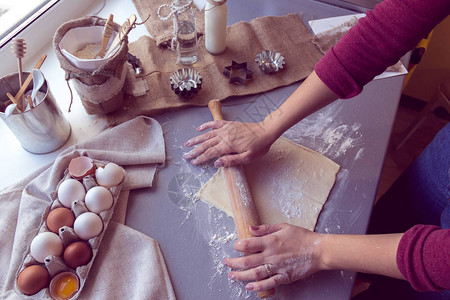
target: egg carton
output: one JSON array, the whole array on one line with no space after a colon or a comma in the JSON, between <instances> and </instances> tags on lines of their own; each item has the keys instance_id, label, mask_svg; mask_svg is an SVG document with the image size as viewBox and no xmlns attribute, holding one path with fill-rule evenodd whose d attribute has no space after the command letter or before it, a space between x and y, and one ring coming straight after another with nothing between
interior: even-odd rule
<instances>
[{"instance_id":1,"label":"egg carton","mask_svg":"<svg viewBox=\"0 0 450 300\"><path fill-rule=\"evenodd\" d=\"M91 238L87 241L80 238L76 235L73 228L66 226L61 227L58 234L62 241L64 249L70 244L77 241L87 242L92 250L92 258L86 265L80 266L75 270L66 265L62 256L47 256L44 263L39 262L31 256L30 251L31 245L28 245L21 266L18 270L15 277L15 292L26 299L54 299L50 294L49 287L43 289L33 295L26 295L21 292L17 285L17 279L21 271L29 266L36 265L45 266L49 273L51 279L63 272L69 272L74 273L78 276L79 284L78 292L68 299L73 300L78 298L88 278L88 275L96 256L103 237L107 228L120 194L126 174L124 169L120 167L123 173L123 179L119 184L108 189L112 193L113 199L113 204L108 210L98 213L103 223L103 228L101 233L95 237ZM36 236L41 233L46 232L51 232L48 228L46 222L48 216L51 210L61 207L64 207L58 199L58 189L62 182L68 179L72 178L68 168L64 171L64 176L60 181L55 191L50 194L52 200L51 204L47 207L42 215L39 228L34 230ZM83 213L89 211L84 201L73 202L71 209L76 218ZM82 182L86 192L92 188L99 185L92 174L83 177ZM92 159L96 169L105 167L109 162Z\"/></svg>"}]
</instances>

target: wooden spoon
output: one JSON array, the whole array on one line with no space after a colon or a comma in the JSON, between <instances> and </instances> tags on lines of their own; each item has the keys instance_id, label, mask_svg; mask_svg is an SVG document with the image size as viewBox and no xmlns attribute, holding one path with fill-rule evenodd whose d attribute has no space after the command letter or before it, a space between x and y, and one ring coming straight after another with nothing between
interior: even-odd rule
<instances>
[{"instance_id":1,"label":"wooden spoon","mask_svg":"<svg viewBox=\"0 0 450 300\"><path fill-rule=\"evenodd\" d=\"M97 52L96 57L98 57L103 58L105 54L108 43L111 37L114 30L113 27L114 22L113 21L113 14L110 14L108 19L104 27L102 41L102 46L98 53Z\"/></svg>"},{"instance_id":2,"label":"wooden spoon","mask_svg":"<svg viewBox=\"0 0 450 300\"><path fill-rule=\"evenodd\" d=\"M110 47L107 51L105 55L106 58L112 51L113 51L118 47L124 38L127 35L134 25L137 19L135 15L133 14L124 22L115 38L112 43Z\"/></svg>"}]
</instances>

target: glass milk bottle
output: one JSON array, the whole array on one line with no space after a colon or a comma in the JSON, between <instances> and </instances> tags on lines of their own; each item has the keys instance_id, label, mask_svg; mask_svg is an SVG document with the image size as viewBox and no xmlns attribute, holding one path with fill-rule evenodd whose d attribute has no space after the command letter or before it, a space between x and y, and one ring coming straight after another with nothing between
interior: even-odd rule
<instances>
[{"instance_id":1,"label":"glass milk bottle","mask_svg":"<svg viewBox=\"0 0 450 300\"><path fill-rule=\"evenodd\" d=\"M176 15L174 19L174 28L176 36L176 45L178 60L181 64L188 65L192 64L196 62L198 53L196 25L194 12L191 6L192 4L192 0L174 0L173 5L177 11Z\"/></svg>"},{"instance_id":2,"label":"glass milk bottle","mask_svg":"<svg viewBox=\"0 0 450 300\"><path fill-rule=\"evenodd\" d=\"M205 8L205 47L209 53L214 54L220 54L225 50L226 46L226 35L227 17L227 13L226 0L207 0Z\"/></svg>"}]
</instances>

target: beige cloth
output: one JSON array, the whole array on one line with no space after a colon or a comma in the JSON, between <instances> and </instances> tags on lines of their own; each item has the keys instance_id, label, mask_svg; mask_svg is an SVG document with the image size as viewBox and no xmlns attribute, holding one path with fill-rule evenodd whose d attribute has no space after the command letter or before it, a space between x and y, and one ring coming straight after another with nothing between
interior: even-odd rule
<instances>
[{"instance_id":1,"label":"beige cloth","mask_svg":"<svg viewBox=\"0 0 450 300\"><path fill-rule=\"evenodd\" d=\"M160 6L164 4L170 5L173 1L171 0L132 0L142 21L148 19L145 23L147 30L156 42L157 46L167 47L170 46L173 35L173 20L171 16L167 21L162 21L157 14ZM197 36L202 36L204 33L204 15L193 3L192 5L196 18L196 24ZM161 15L164 17L170 13L170 9L166 7L161 10Z\"/></svg>"},{"instance_id":2,"label":"beige cloth","mask_svg":"<svg viewBox=\"0 0 450 300\"><path fill-rule=\"evenodd\" d=\"M37 171L18 183L0 191L0 207L2 214L0 221L0 234L2 238L2 245L0 249L0 298L13 299L19 298L14 289L16 273L41 221L41 216L51 202L50 193L54 192L71 159L80 155L86 155L97 160L112 161L122 166L127 173L122 192L118 201L113 219L123 222L126 211L126 203L130 189L152 187L157 165L165 162L165 149L163 135L160 125L154 119L139 117L114 128L108 129L86 142L70 147L60 154L52 165ZM157 242L149 237L115 221L110 221L85 286L80 295L80 299L175 299L173 290L163 257Z\"/></svg>"},{"instance_id":3,"label":"beige cloth","mask_svg":"<svg viewBox=\"0 0 450 300\"><path fill-rule=\"evenodd\" d=\"M240 22L227 27L227 47L224 53L214 56L205 50L203 37L199 41L199 59L192 67L199 71L203 79L202 89L192 99L182 99L172 91L169 82L169 78L173 72L182 67L176 64L177 57L175 53L167 49L159 48L151 38L144 36L134 43L129 44L130 52L141 60L150 90L145 96L125 99L123 109L107 115L107 121L110 126L122 123L138 115L145 115L152 116L170 110L191 106L205 106L212 99L224 99L230 96L247 95L259 93L299 81L307 77L313 70L315 63L321 58L322 54L312 42L312 35L296 13L279 17L261 17L249 22ZM285 59L285 64L283 69L277 73L268 75L260 70L255 61L256 55L266 49L275 50L283 55ZM237 84L230 84L223 72L224 68L231 65L233 59L238 63L247 62L249 69L253 71L253 79L244 86Z\"/></svg>"},{"instance_id":4,"label":"beige cloth","mask_svg":"<svg viewBox=\"0 0 450 300\"><path fill-rule=\"evenodd\" d=\"M348 31L351 28L358 23L358 18L354 17L340 25L325 31L316 35L312 41L316 44L320 51L324 54L332 48Z\"/></svg>"}]
</instances>

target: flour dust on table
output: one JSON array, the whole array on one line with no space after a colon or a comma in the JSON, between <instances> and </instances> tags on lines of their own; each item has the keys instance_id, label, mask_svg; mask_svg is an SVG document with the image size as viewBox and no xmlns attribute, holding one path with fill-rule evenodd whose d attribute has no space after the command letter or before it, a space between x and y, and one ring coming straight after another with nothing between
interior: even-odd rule
<instances>
[{"instance_id":1,"label":"flour dust on table","mask_svg":"<svg viewBox=\"0 0 450 300\"><path fill-rule=\"evenodd\" d=\"M342 157L351 149L357 151L354 160L361 158L363 156L364 150L362 139L362 135L360 131L361 124L357 122L353 122L347 124L342 121L341 114L343 102L335 102L291 127L283 136L297 143L310 148L330 158L335 159Z\"/></svg>"},{"instance_id":2,"label":"flour dust on table","mask_svg":"<svg viewBox=\"0 0 450 300\"><path fill-rule=\"evenodd\" d=\"M226 282L227 287L225 291L219 291L220 293L228 295L230 299L245 298L249 298L252 293L245 289L245 285L241 282L233 281L227 278L227 274L232 270L223 264L223 260L228 257L235 257L241 255L233 250L233 245L238 239L237 233L235 232L234 223L227 215L212 206L208 206L207 210L208 222L202 233L208 242L210 256L213 261L213 270L208 285L212 296L216 291L217 286L224 286L220 282Z\"/></svg>"},{"instance_id":3,"label":"flour dust on table","mask_svg":"<svg viewBox=\"0 0 450 300\"><path fill-rule=\"evenodd\" d=\"M211 164L205 164L201 166L194 166L184 159L179 159L171 158L168 162L176 164L179 170L176 176L171 179L168 184L169 200L180 209L185 212L186 216L179 226L182 231L186 226L187 221L194 224L197 231L204 238L204 242L208 249L208 255L207 259L211 261L212 268L209 271L209 280L206 285L210 291L211 296L221 294L230 299L247 298L251 297L252 293L246 290L244 284L239 282L235 282L227 278L227 274L231 270L223 264L223 260L228 257L235 257L239 255L233 248L234 242L238 240L234 225L233 219L228 217L226 214L209 204L206 205L195 196L199 189L209 180L211 176L217 169ZM176 145L178 141L172 141L169 139L165 142L171 147L172 142ZM218 286L227 287L217 291Z\"/></svg>"}]
</instances>

